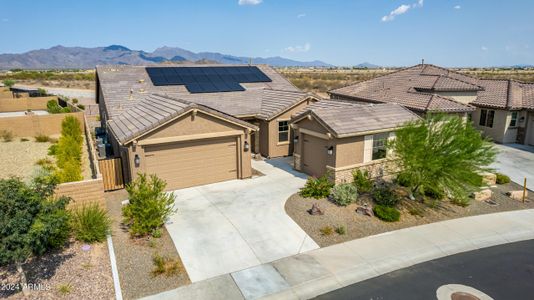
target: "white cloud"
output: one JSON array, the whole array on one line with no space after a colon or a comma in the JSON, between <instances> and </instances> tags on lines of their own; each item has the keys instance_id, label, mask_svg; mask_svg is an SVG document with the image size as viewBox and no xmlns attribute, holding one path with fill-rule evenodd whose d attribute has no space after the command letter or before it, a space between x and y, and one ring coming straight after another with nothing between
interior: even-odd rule
<instances>
[{"instance_id":1,"label":"white cloud","mask_svg":"<svg viewBox=\"0 0 534 300\"><path fill-rule=\"evenodd\" d=\"M257 5L261 3L262 3L263 0L239 0L238 3L240 5Z\"/></svg>"},{"instance_id":2,"label":"white cloud","mask_svg":"<svg viewBox=\"0 0 534 300\"><path fill-rule=\"evenodd\" d=\"M298 13L297 18L301 18L306 17L306 14L304 13L300 13L302 14L299 14Z\"/></svg>"},{"instance_id":3,"label":"white cloud","mask_svg":"<svg viewBox=\"0 0 534 300\"><path fill-rule=\"evenodd\" d=\"M481 46L481 50L484 51L488 51L489 49L485 46Z\"/></svg>"},{"instance_id":4,"label":"white cloud","mask_svg":"<svg viewBox=\"0 0 534 300\"><path fill-rule=\"evenodd\" d=\"M392 21L396 18L395 17L406 13L407 12L411 9L422 7L423 7L424 3L424 0L418 0L417 2L409 5L407 4L403 4L398 7L387 15L382 17L382 22L387 22Z\"/></svg>"},{"instance_id":5,"label":"white cloud","mask_svg":"<svg viewBox=\"0 0 534 300\"><path fill-rule=\"evenodd\" d=\"M461 7L460 5L456 5L455 7L454 5L454 9L458 10L462 8Z\"/></svg>"},{"instance_id":6,"label":"white cloud","mask_svg":"<svg viewBox=\"0 0 534 300\"><path fill-rule=\"evenodd\" d=\"M310 43L306 43L303 45L299 45L286 47L286 48L282 50L285 52L297 53L298 52L307 52L311 49L311 45Z\"/></svg>"}]
</instances>

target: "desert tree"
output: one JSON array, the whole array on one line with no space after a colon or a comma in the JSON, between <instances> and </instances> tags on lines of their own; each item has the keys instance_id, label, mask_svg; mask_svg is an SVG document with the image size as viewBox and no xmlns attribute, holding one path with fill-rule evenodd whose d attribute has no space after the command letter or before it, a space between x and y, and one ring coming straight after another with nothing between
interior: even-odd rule
<instances>
[{"instance_id":1,"label":"desert tree","mask_svg":"<svg viewBox=\"0 0 534 300\"><path fill-rule=\"evenodd\" d=\"M410 187L413 194L429 192L438 193L444 193L459 203L467 203L469 193L481 184L481 173L492 170L488 167L495 159L497 152L489 139L483 137L479 131L474 128L472 124L457 116L438 114L429 114L426 118L410 122L396 131L396 138L388 143L388 148L394 152L400 171L398 175Z\"/></svg>"}]
</instances>

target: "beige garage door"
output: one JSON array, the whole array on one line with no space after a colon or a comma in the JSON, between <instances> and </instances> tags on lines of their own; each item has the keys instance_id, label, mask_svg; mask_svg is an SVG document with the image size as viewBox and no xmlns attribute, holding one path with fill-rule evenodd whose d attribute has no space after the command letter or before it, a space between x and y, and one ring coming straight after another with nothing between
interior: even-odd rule
<instances>
[{"instance_id":1,"label":"beige garage door","mask_svg":"<svg viewBox=\"0 0 534 300\"><path fill-rule=\"evenodd\" d=\"M323 139L309 135L305 134L303 139L302 160L302 170L309 175L313 176L318 177L322 176L326 171L327 153L327 141Z\"/></svg>"},{"instance_id":2,"label":"beige garage door","mask_svg":"<svg viewBox=\"0 0 534 300\"><path fill-rule=\"evenodd\" d=\"M226 138L201 140L155 145L145 148L146 170L147 174L156 174L167 182L167 189L175 189L218 182L237 178L237 144L235 136Z\"/></svg>"}]
</instances>

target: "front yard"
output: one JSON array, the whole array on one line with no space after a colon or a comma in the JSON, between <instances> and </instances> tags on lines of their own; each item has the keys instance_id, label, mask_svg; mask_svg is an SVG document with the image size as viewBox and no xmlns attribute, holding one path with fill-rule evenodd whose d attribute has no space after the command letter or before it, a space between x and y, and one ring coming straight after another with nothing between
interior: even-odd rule
<instances>
[{"instance_id":1,"label":"front yard","mask_svg":"<svg viewBox=\"0 0 534 300\"><path fill-rule=\"evenodd\" d=\"M340 206L326 198L319 199L305 198L297 194L290 197L285 205L286 213L322 247L381 233L408 227L442 221L457 218L506 211L534 208L534 197L530 191L525 203L508 197L505 193L511 190L522 190L521 186L513 182L489 187L493 192L491 199L498 205L491 205L484 201L471 200L468 206L462 207L445 200L440 202L436 202L435 206L417 201L411 200L406 197L402 198L397 207L401 214L399 222L385 222L377 218L356 213L356 208L364 203L373 206L372 197L368 194L364 194L359 197L357 202L346 206ZM324 214L320 215L312 215L308 212L313 204L317 204ZM346 228L346 234L340 234L335 231L336 227L342 227ZM331 234L325 234L325 227L333 230L326 230Z\"/></svg>"}]
</instances>

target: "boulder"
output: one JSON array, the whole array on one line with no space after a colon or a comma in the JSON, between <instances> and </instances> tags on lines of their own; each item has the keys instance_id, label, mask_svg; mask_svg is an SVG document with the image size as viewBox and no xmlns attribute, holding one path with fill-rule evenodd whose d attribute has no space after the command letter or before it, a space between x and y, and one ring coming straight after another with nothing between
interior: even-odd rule
<instances>
[{"instance_id":1,"label":"boulder","mask_svg":"<svg viewBox=\"0 0 534 300\"><path fill-rule=\"evenodd\" d=\"M371 207L370 207L366 204L362 205L364 206L358 206L356 209L356 213L363 215L369 216L372 217L374 216L374 214Z\"/></svg>"},{"instance_id":2,"label":"boulder","mask_svg":"<svg viewBox=\"0 0 534 300\"><path fill-rule=\"evenodd\" d=\"M477 192L474 192L472 196L476 201L485 201L491 198L493 193L490 189L484 189Z\"/></svg>"},{"instance_id":3,"label":"boulder","mask_svg":"<svg viewBox=\"0 0 534 300\"><path fill-rule=\"evenodd\" d=\"M483 183L487 185L495 185L496 183L496 174L487 172L481 174Z\"/></svg>"},{"instance_id":4,"label":"boulder","mask_svg":"<svg viewBox=\"0 0 534 300\"><path fill-rule=\"evenodd\" d=\"M506 193L506 195L515 200L522 201L523 199L523 190L514 190ZM525 198L529 197L528 196L528 191L526 191L525 194Z\"/></svg>"},{"instance_id":5,"label":"boulder","mask_svg":"<svg viewBox=\"0 0 534 300\"><path fill-rule=\"evenodd\" d=\"M323 215L324 213L320 208L318 204L316 203L315 203L311 206L313 207L309 210L307 211L312 215Z\"/></svg>"}]
</instances>

